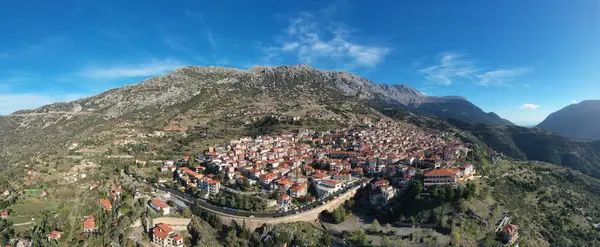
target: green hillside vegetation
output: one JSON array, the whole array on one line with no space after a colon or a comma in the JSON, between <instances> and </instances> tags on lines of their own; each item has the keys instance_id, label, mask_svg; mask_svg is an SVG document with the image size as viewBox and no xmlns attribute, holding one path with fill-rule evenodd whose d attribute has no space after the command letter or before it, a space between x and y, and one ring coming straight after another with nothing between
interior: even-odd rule
<instances>
[{"instance_id":1,"label":"green hillside vegetation","mask_svg":"<svg viewBox=\"0 0 600 247\"><path fill-rule=\"evenodd\" d=\"M438 118L413 115L398 109L385 108L378 110L384 114L398 120L406 121L421 127L456 133L461 135L465 141L484 145L514 160L535 160L560 165L574 169L593 177L600 178L600 141L582 141L554 134L539 128L528 128L516 126L494 126L463 121L451 118L443 120Z\"/></svg>"}]
</instances>

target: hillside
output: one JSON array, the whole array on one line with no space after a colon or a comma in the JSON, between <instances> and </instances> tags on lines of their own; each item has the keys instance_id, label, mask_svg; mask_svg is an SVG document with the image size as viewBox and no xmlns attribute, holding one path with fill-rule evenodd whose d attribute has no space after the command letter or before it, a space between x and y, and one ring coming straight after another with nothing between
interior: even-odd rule
<instances>
[{"instance_id":1,"label":"hillside","mask_svg":"<svg viewBox=\"0 0 600 247\"><path fill-rule=\"evenodd\" d=\"M139 127L148 130L159 130L169 126L193 129L209 128L219 134L235 132L246 122L254 118L270 115L329 121L337 121L363 115L378 115L370 108L380 106L393 106L427 115L452 116L460 119L491 124L512 124L492 113L485 113L462 97L427 97L413 88L402 85L375 84L367 79L345 72L323 71L304 65L294 66L260 67L244 70L216 67L183 67L163 76L154 77L135 84L110 90L100 94L71 102L51 104L32 110L22 110L0 118L0 144L3 148L2 152L19 156L31 156L66 147L72 143L107 131L111 132L118 123L136 122Z\"/></svg>"},{"instance_id":2,"label":"hillside","mask_svg":"<svg viewBox=\"0 0 600 247\"><path fill-rule=\"evenodd\" d=\"M597 127L600 126L600 100L589 100L567 106L562 109L551 114L542 122L537 127L541 128L560 134L574 138L585 139L600 140L600 129Z\"/></svg>"},{"instance_id":3,"label":"hillside","mask_svg":"<svg viewBox=\"0 0 600 247\"><path fill-rule=\"evenodd\" d=\"M582 149L591 149L592 143L579 142L538 129L527 132L521 127L495 127L469 123L451 119L445 121L440 119L420 116L395 109L378 109L385 115L423 127L453 133L472 145L472 152L462 161L474 164L478 174L483 177L465 183L476 185L476 192L472 198L436 198L429 198L409 192L415 188L410 188L406 194L395 201L393 208L379 218L384 221L408 224L413 219L418 223L428 225L437 225L439 231L448 233L452 239L453 246L501 246L494 231L503 215L510 215L512 223L520 226L520 246L595 246L600 244L600 234L593 227L600 219L596 209L600 204L599 196L600 180L580 173L569 168L585 170L587 166L598 167L593 163L585 163L585 167L577 167L578 163L568 163L567 167L536 161L513 161L511 156L523 158L528 155L513 143L519 143L524 151L528 153L542 152L547 153L562 141L565 149L573 148L574 143L579 143ZM525 149L528 145L522 139L536 140L549 143L547 149L533 150ZM497 154L503 150L513 153ZM559 149L557 153L565 152Z\"/></svg>"},{"instance_id":4,"label":"hillside","mask_svg":"<svg viewBox=\"0 0 600 247\"><path fill-rule=\"evenodd\" d=\"M421 127L437 129L441 131L459 132L471 141L488 147L514 160L535 160L565 166L579 171L590 176L600 178L600 141L583 141L566 137L538 128L529 128L517 126L495 126L480 124L449 118L445 120L420 116L396 109L379 109L383 114L400 120L409 122Z\"/></svg>"}]
</instances>

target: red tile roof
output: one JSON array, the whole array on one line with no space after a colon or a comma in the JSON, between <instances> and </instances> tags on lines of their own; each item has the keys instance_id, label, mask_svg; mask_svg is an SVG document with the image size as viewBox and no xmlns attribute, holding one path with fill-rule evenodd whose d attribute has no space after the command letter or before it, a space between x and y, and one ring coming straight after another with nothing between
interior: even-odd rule
<instances>
[{"instance_id":1,"label":"red tile roof","mask_svg":"<svg viewBox=\"0 0 600 247\"><path fill-rule=\"evenodd\" d=\"M320 174L316 174L312 175L313 179L321 179L325 178L330 177L330 175L319 173Z\"/></svg>"},{"instance_id":2,"label":"red tile roof","mask_svg":"<svg viewBox=\"0 0 600 247\"><path fill-rule=\"evenodd\" d=\"M456 170L454 169L437 169L429 171L428 171L424 173L425 178L426 177L431 176L455 176L456 174Z\"/></svg>"},{"instance_id":3,"label":"red tile roof","mask_svg":"<svg viewBox=\"0 0 600 247\"><path fill-rule=\"evenodd\" d=\"M110 201L110 200L102 198L100 200L99 198L99 203L102 204L105 210L110 210L112 209L112 205Z\"/></svg>"},{"instance_id":4,"label":"red tile roof","mask_svg":"<svg viewBox=\"0 0 600 247\"><path fill-rule=\"evenodd\" d=\"M278 186L279 185L283 185L290 184L291 182L290 180L286 179L281 179L277 181Z\"/></svg>"},{"instance_id":5,"label":"red tile roof","mask_svg":"<svg viewBox=\"0 0 600 247\"><path fill-rule=\"evenodd\" d=\"M163 223L160 223L156 224L156 226L154 230L156 233L156 231L160 231L168 233L170 233L174 230L167 224Z\"/></svg>"},{"instance_id":6,"label":"red tile roof","mask_svg":"<svg viewBox=\"0 0 600 247\"><path fill-rule=\"evenodd\" d=\"M268 180L272 179L278 176L277 175L276 173L266 173L268 174L264 174L260 176L260 178Z\"/></svg>"},{"instance_id":7,"label":"red tile roof","mask_svg":"<svg viewBox=\"0 0 600 247\"><path fill-rule=\"evenodd\" d=\"M159 199L154 199L150 202L160 208L168 208L169 206Z\"/></svg>"},{"instance_id":8,"label":"red tile roof","mask_svg":"<svg viewBox=\"0 0 600 247\"><path fill-rule=\"evenodd\" d=\"M83 220L83 225L84 229L92 229L96 227L95 222L95 220L93 216L88 216L87 219Z\"/></svg>"},{"instance_id":9,"label":"red tile roof","mask_svg":"<svg viewBox=\"0 0 600 247\"><path fill-rule=\"evenodd\" d=\"M160 231L156 231L152 234L155 236L161 239L165 240L168 236L169 235L165 232Z\"/></svg>"}]
</instances>

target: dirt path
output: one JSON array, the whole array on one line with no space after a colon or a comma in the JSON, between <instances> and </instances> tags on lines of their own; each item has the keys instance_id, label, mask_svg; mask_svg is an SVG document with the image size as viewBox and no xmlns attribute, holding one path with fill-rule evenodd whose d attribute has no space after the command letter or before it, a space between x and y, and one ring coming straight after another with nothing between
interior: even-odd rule
<instances>
[{"instance_id":1,"label":"dirt path","mask_svg":"<svg viewBox=\"0 0 600 247\"><path fill-rule=\"evenodd\" d=\"M34 222L24 222L26 223L13 224L13 226L23 226L32 224Z\"/></svg>"},{"instance_id":2,"label":"dirt path","mask_svg":"<svg viewBox=\"0 0 600 247\"><path fill-rule=\"evenodd\" d=\"M501 176L501 177L505 177L510 175L511 176L523 173L529 171L527 170L521 170L521 171L510 173L506 173Z\"/></svg>"}]
</instances>

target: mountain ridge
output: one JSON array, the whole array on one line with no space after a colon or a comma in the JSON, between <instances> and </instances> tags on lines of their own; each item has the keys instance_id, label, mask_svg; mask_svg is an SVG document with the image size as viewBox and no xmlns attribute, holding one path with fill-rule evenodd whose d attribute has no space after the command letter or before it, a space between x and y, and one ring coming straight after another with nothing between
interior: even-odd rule
<instances>
[{"instance_id":1,"label":"mountain ridge","mask_svg":"<svg viewBox=\"0 0 600 247\"><path fill-rule=\"evenodd\" d=\"M231 68L190 66L179 68L167 74L150 78L134 84L108 90L96 95L74 101L56 103L29 110L21 110L0 118L0 152L22 154L49 151L48 142L63 147L68 144L111 129L121 122L140 122L146 129L159 130L171 125L192 129L197 128L225 129L221 132L237 131L242 124L257 117L271 115L301 117L307 119L340 121L366 115L377 116L376 107L398 107L418 114L438 116L443 118L452 117L479 123L513 125L508 121L500 118L494 114L484 112L464 98L455 96L443 97L426 96L410 86L377 84L365 78L347 72L335 71L321 71L307 65L271 67L256 67L246 70Z\"/></svg>"},{"instance_id":2,"label":"mountain ridge","mask_svg":"<svg viewBox=\"0 0 600 247\"><path fill-rule=\"evenodd\" d=\"M556 133L574 138L594 140L600 140L600 130L596 127L600 125L600 100L588 100L569 105L557 111L552 113L543 121L536 126Z\"/></svg>"},{"instance_id":3,"label":"mountain ridge","mask_svg":"<svg viewBox=\"0 0 600 247\"><path fill-rule=\"evenodd\" d=\"M206 67L188 66L177 69L165 75L153 77L140 82L118 88L114 88L96 95L69 102L60 102L33 109L17 111L8 115L35 113L62 112L78 113L87 112L96 112L103 109L107 110L106 115L114 117L155 104L167 105L179 103L197 95L199 89L203 87L212 87L229 84L240 86L260 86L262 90L266 90L265 86L279 87L303 73L315 77L298 84L288 84L284 86L301 88L305 85L317 88L336 89L346 96L368 101L372 104L379 104L397 107L427 115L439 115L444 109L433 111L422 106L460 102L471 111L470 115L482 115L474 118L474 122L479 122L488 124L513 125L509 121L501 118L493 112L486 113L463 97L459 96L426 96L414 88L407 85L397 84L378 84L367 79L347 72L335 71L321 71L307 65L285 65L274 67L257 66L247 70L219 67ZM145 101L137 100L133 104L139 106L131 110L124 109L130 106L131 93L139 93L144 91L155 94L141 96L152 96ZM194 74L209 76L213 79L212 84L201 79L190 83L190 79L194 77ZM269 80L260 80L261 76L265 78L271 77L277 80L269 85L257 85L258 80L264 82ZM155 91L166 90L167 95L157 95ZM178 94L176 100L166 100L174 94ZM188 90L196 93L184 93ZM194 82L203 82L198 84ZM468 118L469 114L464 116ZM442 106L434 106L438 108Z\"/></svg>"}]
</instances>

